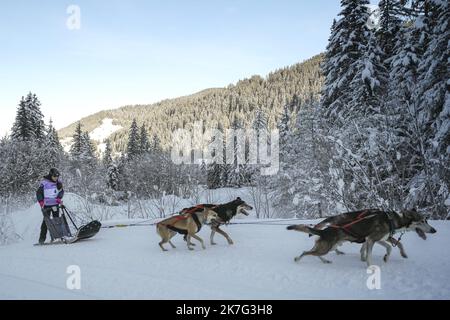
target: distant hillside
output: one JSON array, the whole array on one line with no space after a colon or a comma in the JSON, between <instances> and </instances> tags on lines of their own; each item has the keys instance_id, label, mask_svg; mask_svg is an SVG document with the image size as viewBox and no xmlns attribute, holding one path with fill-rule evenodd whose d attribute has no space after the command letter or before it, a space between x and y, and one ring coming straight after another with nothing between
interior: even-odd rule
<instances>
[{"instance_id":1,"label":"distant hillside","mask_svg":"<svg viewBox=\"0 0 450 320\"><path fill-rule=\"evenodd\" d=\"M185 128L200 120L204 120L206 124L219 123L224 128L228 128L235 118L244 127L251 126L255 112L260 107L268 119L269 127L274 127L284 106L291 101L296 94L300 103L311 96L318 97L323 81L320 69L320 64L324 55L318 55L308 60L270 73L266 78L256 75L224 88L207 89L192 95L166 100L150 105L140 105L126 106L113 110L105 110L84 118L80 120L83 126L83 130L92 132L102 126L106 118L116 128L123 127L110 135L114 149L118 151L125 150L127 142L128 130L134 117L137 119L139 125L145 124L148 129L150 137L156 134L159 138L163 147L168 147L172 132L178 128ZM59 131L60 139L68 143L75 130L76 121L67 127ZM103 141L97 141L100 145Z\"/></svg>"}]
</instances>

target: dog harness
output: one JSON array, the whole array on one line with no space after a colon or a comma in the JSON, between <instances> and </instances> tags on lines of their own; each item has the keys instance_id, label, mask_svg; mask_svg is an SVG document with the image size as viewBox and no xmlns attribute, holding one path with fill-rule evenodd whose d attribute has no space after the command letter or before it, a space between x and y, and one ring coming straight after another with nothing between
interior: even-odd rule
<instances>
[{"instance_id":1,"label":"dog harness","mask_svg":"<svg viewBox=\"0 0 450 320\"><path fill-rule=\"evenodd\" d=\"M390 236L393 236L395 233L395 223L393 218L389 212L387 210L385 213L388 219L390 232Z\"/></svg>"},{"instance_id":2,"label":"dog harness","mask_svg":"<svg viewBox=\"0 0 450 320\"><path fill-rule=\"evenodd\" d=\"M208 204L201 204L196 206L188 208L185 208L181 210L180 214L190 214L204 210L206 208L210 209L214 209L218 207L218 205Z\"/></svg>"},{"instance_id":3,"label":"dog harness","mask_svg":"<svg viewBox=\"0 0 450 320\"><path fill-rule=\"evenodd\" d=\"M366 215L369 211L370 210L365 210L359 214L355 220L342 226L336 225L330 225L330 227L341 229L346 233L355 238L357 239L353 242L361 243L365 242L365 237L359 235L350 229L352 228L350 227L365 219L372 217L371 215Z\"/></svg>"},{"instance_id":4,"label":"dog harness","mask_svg":"<svg viewBox=\"0 0 450 320\"><path fill-rule=\"evenodd\" d=\"M184 220L188 219L188 216L183 215L179 214L181 215L174 217L176 219L174 223L173 221L173 224L167 224L166 227L171 230L181 234L185 235L187 234L187 230L180 229L174 226L174 225L177 221ZM196 213L187 213L191 215L193 219L197 226L197 233L201 230L202 226L202 225Z\"/></svg>"}]
</instances>

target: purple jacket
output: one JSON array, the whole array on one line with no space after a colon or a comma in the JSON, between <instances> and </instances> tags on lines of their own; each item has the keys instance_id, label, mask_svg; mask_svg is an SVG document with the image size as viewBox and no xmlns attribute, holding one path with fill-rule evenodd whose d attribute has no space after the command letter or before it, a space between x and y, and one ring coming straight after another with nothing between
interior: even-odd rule
<instances>
[{"instance_id":1,"label":"purple jacket","mask_svg":"<svg viewBox=\"0 0 450 320\"><path fill-rule=\"evenodd\" d=\"M37 199L39 203L45 206L54 206L58 205L63 197L64 193L63 187L61 181L54 182L48 177L44 177L44 179L41 183L36 193Z\"/></svg>"}]
</instances>

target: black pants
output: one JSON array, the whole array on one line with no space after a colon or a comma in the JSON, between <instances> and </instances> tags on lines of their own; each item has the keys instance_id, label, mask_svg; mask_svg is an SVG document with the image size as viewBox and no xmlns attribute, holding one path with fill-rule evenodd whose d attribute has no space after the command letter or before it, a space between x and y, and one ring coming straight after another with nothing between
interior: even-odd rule
<instances>
[{"instance_id":1,"label":"black pants","mask_svg":"<svg viewBox=\"0 0 450 320\"><path fill-rule=\"evenodd\" d=\"M42 210L43 215L46 216L50 217L51 214L54 217L59 217L59 207L57 206L45 206ZM47 230L47 226L45 222L45 220L44 219L41 225L41 230L39 240L40 244L42 242L45 242L46 238Z\"/></svg>"}]
</instances>

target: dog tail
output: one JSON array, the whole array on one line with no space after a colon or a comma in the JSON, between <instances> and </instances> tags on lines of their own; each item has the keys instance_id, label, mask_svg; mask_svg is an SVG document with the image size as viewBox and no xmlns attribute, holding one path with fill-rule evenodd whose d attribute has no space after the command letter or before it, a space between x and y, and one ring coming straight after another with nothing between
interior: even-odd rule
<instances>
[{"instance_id":1,"label":"dog tail","mask_svg":"<svg viewBox=\"0 0 450 320\"><path fill-rule=\"evenodd\" d=\"M335 223L336 217L332 216L325 219L314 226L314 228L318 229L322 229L328 225L326 224L331 224Z\"/></svg>"},{"instance_id":2,"label":"dog tail","mask_svg":"<svg viewBox=\"0 0 450 320\"><path fill-rule=\"evenodd\" d=\"M306 233L311 235L315 235L319 236L322 234L322 230L315 229L305 225L292 225L287 227L287 230L293 230Z\"/></svg>"}]
</instances>

